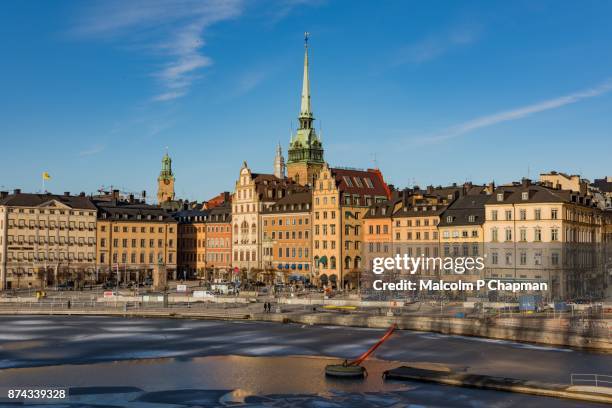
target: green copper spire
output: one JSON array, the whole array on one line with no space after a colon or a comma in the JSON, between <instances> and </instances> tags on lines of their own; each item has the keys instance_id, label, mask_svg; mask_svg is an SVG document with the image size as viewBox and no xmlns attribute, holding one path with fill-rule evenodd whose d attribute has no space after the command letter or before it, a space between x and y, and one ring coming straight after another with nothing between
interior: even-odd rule
<instances>
[{"instance_id":1,"label":"green copper spire","mask_svg":"<svg viewBox=\"0 0 612 408\"><path fill-rule=\"evenodd\" d=\"M323 148L320 139L319 139L313 126L314 117L311 108L309 72L308 45L309 34L307 31L304 36L305 52L304 57L303 78L300 113L298 118L299 125L296 133L291 136L288 152L288 164L300 162L311 163L323 163Z\"/></svg>"},{"instance_id":2,"label":"green copper spire","mask_svg":"<svg viewBox=\"0 0 612 408\"><path fill-rule=\"evenodd\" d=\"M159 179L161 180L166 179L174 179L174 177L172 171L172 161L166 149L166 152L163 157L162 160L162 167L160 173Z\"/></svg>"},{"instance_id":3,"label":"green copper spire","mask_svg":"<svg viewBox=\"0 0 612 408\"><path fill-rule=\"evenodd\" d=\"M306 31L304 40L305 42L304 46L305 48L304 62L303 73L303 83L301 99L300 119L305 118L312 118L311 106L310 93L309 74L308 55L308 41L309 33Z\"/></svg>"}]
</instances>

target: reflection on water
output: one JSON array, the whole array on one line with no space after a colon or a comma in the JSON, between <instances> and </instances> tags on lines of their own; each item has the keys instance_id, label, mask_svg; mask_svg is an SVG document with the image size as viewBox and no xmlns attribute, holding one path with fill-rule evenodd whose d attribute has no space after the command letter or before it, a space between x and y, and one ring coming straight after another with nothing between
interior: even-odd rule
<instances>
[{"instance_id":1,"label":"reflection on water","mask_svg":"<svg viewBox=\"0 0 612 408\"><path fill-rule=\"evenodd\" d=\"M369 374L366 379L358 381L346 381L328 378L323 375L325 365L340 362L335 359L303 357L270 357L213 356L191 359L156 359L134 360L86 365L68 365L4 370L0 375L0 382L7 386L28 386L42 385L64 387L107 386L132 386L147 390L196 388L217 389L240 389L243 394L316 393L325 393L331 390L352 391L381 391L402 388L397 384L385 384L382 379L383 371L401 364L387 361L369 360L364 364Z\"/></svg>"},{"instance_id":2,"label":"reflection on water","mask_svg":"<svg viewBox=\"0 0 612 408\"><path fill-rule=\"evenodd\" d=\"M324 367L339 360L319 357L268 357L212 356L195 358L165 358L108 362L93 364L49 366L0 370L0 382L4 387L33 388L38 386L70 388L70 401L58 405L73 407L81 406L140 407L154 406L159 407L214 406L233 405L267 407L293 406L306 407L361 406L365 407L406 406L412 405L472 407L476 406L503 407L532 405L537 406L576 407L585 405L566 401L515 394L465 389L428 384L383 381L382 372L403 363L368 359L365 363L369 376L360 380L325 378Z\"/></svg>"}]
</instances>

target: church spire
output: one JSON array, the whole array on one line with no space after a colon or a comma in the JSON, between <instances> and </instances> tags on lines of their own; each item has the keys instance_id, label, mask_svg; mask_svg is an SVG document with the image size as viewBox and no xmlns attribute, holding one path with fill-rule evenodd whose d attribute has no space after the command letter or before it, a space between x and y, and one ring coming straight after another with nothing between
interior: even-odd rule
<instances>
[{"instance_id":1,"label":"church spire","mask_svg":"<svg viewBox=\"0 0 612 408\"><path fill-rule=\"evenodd\" d=\"M274 162L274 174L277 178L284 179L285 177L285 163L284 158L282 154L282 148L280 142L279 142L276 149L276 154Z\"/></svg>"},{"instance_id":2,"label":"church spire","mask_svg":"<svg viewBox=\"0 0 612 408\"><path fill-rule=\"evenodd\" d=\"M312 124L313 116L311 109L310 87L309 76L308 49L308 43L309 33L305 31L304 36L304 42L305 52L304 56L303 79L303 84L301 98L301 106L299 118L300 124L300 128L306 129L310 128Z\"/></svg>"}]
</instances>

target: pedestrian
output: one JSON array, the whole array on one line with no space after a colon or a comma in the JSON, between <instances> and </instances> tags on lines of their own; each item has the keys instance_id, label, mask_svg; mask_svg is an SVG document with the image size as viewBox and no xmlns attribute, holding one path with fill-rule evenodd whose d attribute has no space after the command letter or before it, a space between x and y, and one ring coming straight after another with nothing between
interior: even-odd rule
<instances>
[{"instance_id":1,"label":"pedestrian","mask_svg":"<svg viewBox=\"0 0 612 408\"><path fill-rule=\"evenodd\" d=\"M264 313L268 312L267 311L267 302L264 302Z\"/></svg>"}]
</instances>

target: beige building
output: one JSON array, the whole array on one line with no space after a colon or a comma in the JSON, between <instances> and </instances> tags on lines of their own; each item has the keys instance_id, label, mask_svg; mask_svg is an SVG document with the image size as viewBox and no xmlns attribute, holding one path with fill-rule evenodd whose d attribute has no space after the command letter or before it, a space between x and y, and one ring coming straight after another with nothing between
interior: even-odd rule
<instances>
[{"instance_id":1,"label":"beige building","mask_svg":"<svg viewBox=\"0 0 612 408\"><path fill-rule=\"evenodd\" d=\"M486 203L484 230L486 258L485 277L490 278L498 278L516 281L535 281L548 282L550 289L549 295L555 298L566 298L597 295L601 271L601 255L600 246L604 237L603 213L595 205L590 196L586 196L574 191L555 188L540 184L533 184L528 179L521 182L497 188Z\"/></svg>"},{"instance_id":2,"label":"beige building","mask_svg":"<svg viewBox=\"0 0 612 408\"><path fill-rule=\"evenodd\" d=\"M95 280L96 230L96 206L82 193L78 197L67 193L63 195L46 194L27 194L15 189L12 195L5 192L0 193L0 289L10 289L34 287L44 287L52 284L72 282L78 285L86 281Z\"/></svg>"},{"instance_id":3,"label":"beige building","mask_svg":"<svg viewBox=\"0 0 612 408\"><path fill-rule=\"evenodd\" d=\"M289 179L280 179L271 174L253 174L245 161L235 185L235 191L232 197L232 219L233 229L232 233L233 267L242 270L245 278L252 279L251 272L261 272L264 266L262 259L262 238L261 215L264 210L268 209L276 202L286 196L288 192L298 191L304 188Z\"/></svg>"},{"instance_id":4,"label":"beige building","mask_svg":"<svg viewBox=\"0 0 612 408\"><path fill-rule=\"evenodd\" d=\"M363 219L369 207L374 204L390 198L391 193L379 169L358 170L354 169L331 168L326 164L319 174L314 185L313 194L313 249L315 273L322 284L329 284L332 288L349 287L357 287L359 278L363 268Z\"/></svg>"},{"instance_id":5,"label":"beige building","mask_svg":"<svg viewBox=\"0 0 612 408\"><path fill-rule=\"evenodd\" d=\"M589 184L587 180L583 179L578 175L569 175L562 172L550 171L552 172L540 174L539 182L554 189L569 190L579 193L583 195L587 195L589 191Z\"/></svg>"}]
</instances>

